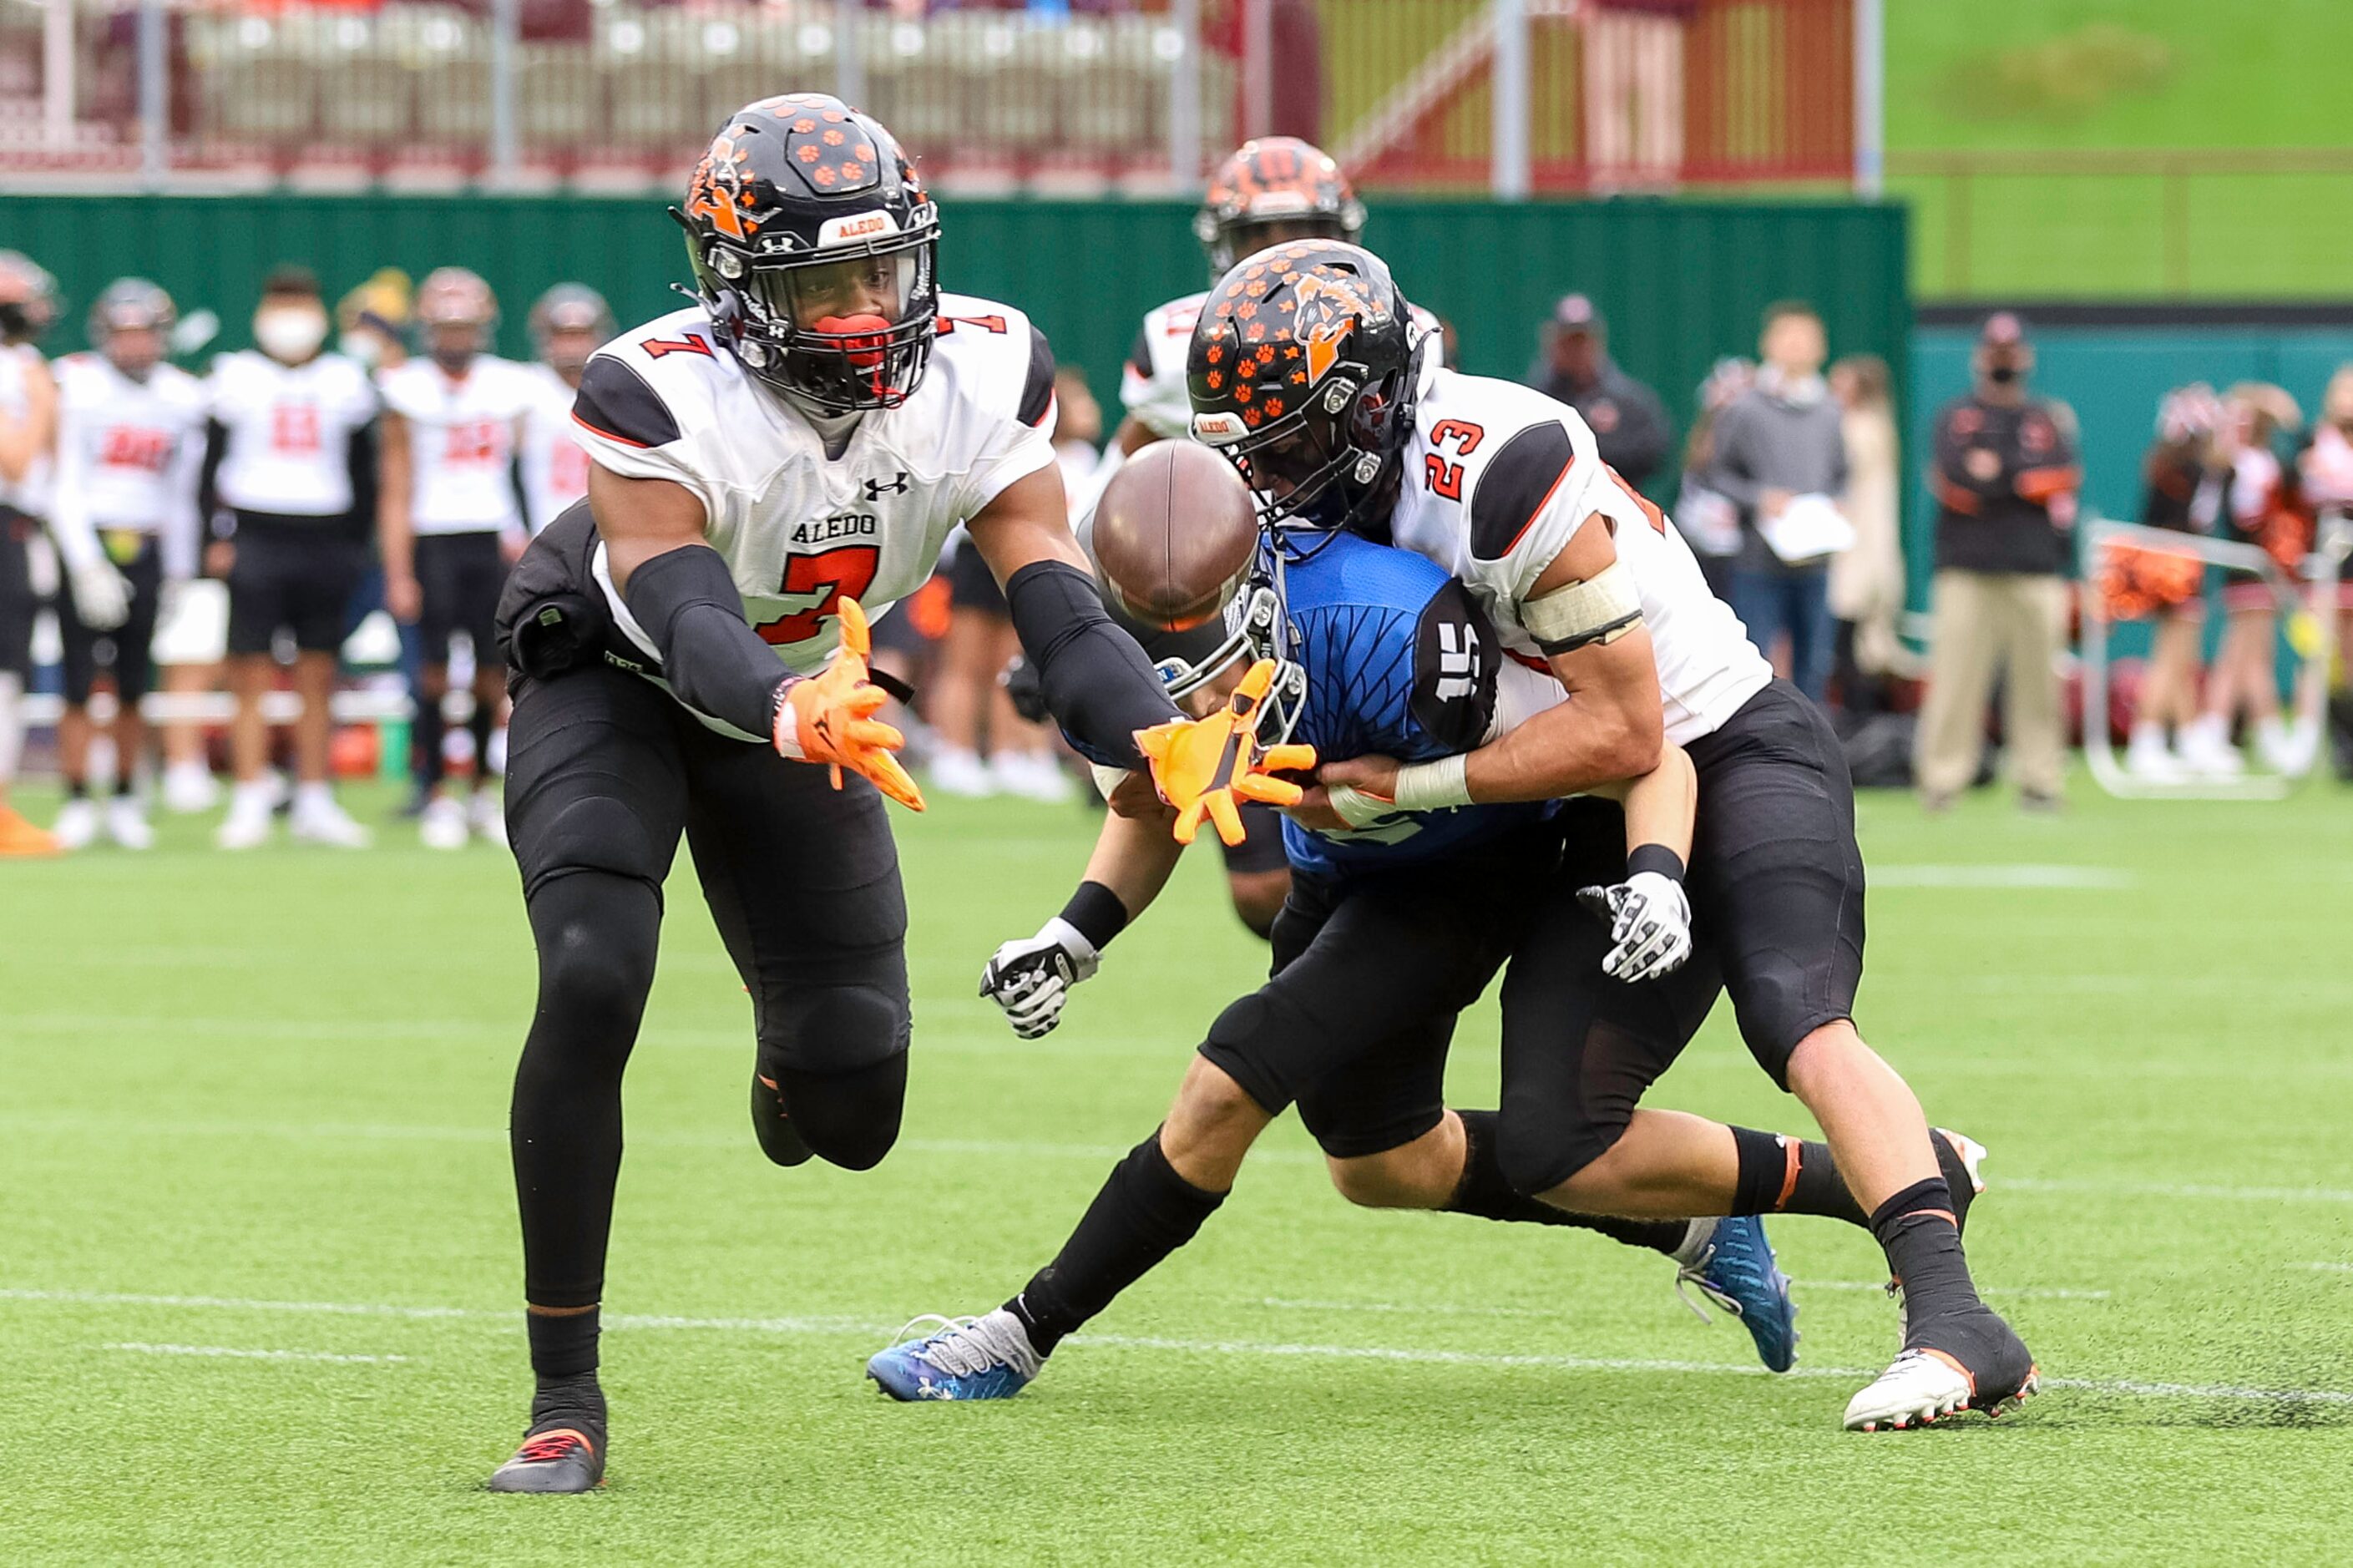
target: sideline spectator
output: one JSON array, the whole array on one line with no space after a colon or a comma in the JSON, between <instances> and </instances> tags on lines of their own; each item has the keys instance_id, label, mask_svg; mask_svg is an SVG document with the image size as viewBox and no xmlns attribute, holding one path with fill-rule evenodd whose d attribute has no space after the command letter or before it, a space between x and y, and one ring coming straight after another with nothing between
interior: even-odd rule
<instances>
[{"instance_id":1,"label":"sideline spectator","mask_svg":"<svg viewBox=\"0 0 2353 1568\"><path fill-rule=\"evenodd\" d=\"M1824 700L1833 642L1825 559L1795 541L1778 550L1767 541L1799 500L1827 507L1845 492L1849 473L1841 412L1820 373L1827 349L1823 324L1811 305L1791 300L1767 308L1760 341L1761 365L1753 386L1725 407L1714 430L1714 460L1706 483L1740 507L1744 539L1731 574L1730 602L1757 646L1770 657L1780 635L1788 636L1788 678L1817 703Z\"/></svg>"},{"instance_id":2,"label":"sideline spectator","mask_svg":"<svg viewBox=\"0 0 2353 1568\"><path fill-rule=\"evenodd\" d=\"M528 372L534 396L526 418L521 464L530 534L536 537L566 509L586 497L591 463L585 449L571 437L573 404L589 357L617 331L604 297L584 284L565 281L550 288L533 306L527 321L538 362Z\"/></svg>"},{"instance_id":3,"label":"sideline spectator","mask_svg":"<svg viewBox=\"0 0 2353 1568\"><path fill-rule=\"evenodd\" d=\"M38 602L33 585L28 548L46 502L41 491L55 429L56 387L37 343L55 317L55 284L47 273L17 252L0 252L0 858L55 855L59 847L49 833L26 821L9 805L7 796L21 753L24 731L20 703L32 672L31 642Z\"/></svg>"},{"instance_id":4,"label":"sideline spectator","mask_svg":"<svg viewBox=\"0 0 2353 1568\"><path fill-rule=\"evenodd\" d=\"M425 804L418 818L420 841L428 848L457 851L473 837L504 845L500 795L491 787L493 732L505 693L502 662L495 654L495 612L510 563L527 536L517 469L526 416L539 394L531 369L486 352L495 331L498 307L489 285L467 268L443 267L427 275L417 291L417 314L427 334L427 354L376 376L384 408L378 528L387 607L396 620L418 627L422 660L413 690L412 772ZM447 791L443 701L448 694L453 638L464 634L472 663L470 730L474 767L470 799L462 804Z\"/></svg>"},{"instance_id":5,"label":"sideline spectator","mask_svg":"<svg viewBox=\"0 0 2353 1568\"><path fill-rule=\"evenodd\" d=\"M2097 564L2097 587L2113 619L2154 619L2152 644L2144 669L2126 757L2127 773L2147 783L2178 783L2190 772L2173 746L2175 736L2186 742L2198 709L2200 667L2204 617L2204 563L2197 559L2112 542ZM2217 508L2221 480L2212 471L2214 439L2223 419L2222 403L2208 384L2197 383L2173 390L2160 403L2155 438L2144 460L2144 492L2139 520L2143 526L2186 533L2207 531Z\"/></svg>"},{"instance_id":6,"label":"sideline spectator","mask_svg":"<svg viewBox=\"0 0 2353 1568\"><path fill-rule=\"evenodd\" d=\"M1630 484L1640 489L1656 473L1670 447L1672 434L1664 406L1655 390L1622 371L1607 352L1607 321L1586 295L1572 292L1558 302L1545 331L1544 362L1533 383L1546 395L1575 408L1594 433L1600 458Z\"/></svg>"},{"instance_id":7,"label":"sideline spectator","mask_svg":"<svg viewBox=\"0 0 2353 1568\"><path fill-rule=\"evenodd\" d=\"M1680 491L1672 518L1695 555L1708 586L1718 597L1729 600L1732 565L1741 548L1740 511L1737 503L1707 484L1714 459L1715 425L1724 408L1753 385L1756 367L1752 361L1729 355L1717 361L1696 394L1696 413L1683 448Z\"/></svg>"},{"instance_id":8,"label":"sideline spectator","mask_svg":"<svg viewBox=\"0 0 2353 1568\"><path fill-rule=\"evenodd\" d=\"M2228 779L2244 773L2244 760L2232 740L2232 721L2242 715L2250 722L2260 757L2273 771L2294 777L2307 769L2318 746L2318 735L2287 724L2281 712L2277 667L2277 602L2267 584L2252 573L2230 572L2221 591L2227 624L2206 682L2200 713L2181 739L2181 760L2192 773ZM2225 539L2259 547L2293 575L2311 545L2311 519L2297 492L2297 474L2283 463L2277 448L2302 425L2301 411L2288 394L2274 385L2242 382L2224 394L2224 417L2214 446L2222 472L2215 531Z\"/></svg>"},{"instance_id":9,"label":"sideline spectator","mask_svg":"<svg viewBox=\"0 0 2353 1568\"><path fill-rule=\"evenodd\" d=\"M164 361L176 310L165 290L143 279L125 278L107 287L90 311L89 336L97 352L60 361L56 481L51 524L69 589L58 601L66 706L59 724L59 755L68 799L51 830L62 848L87 847L101 829L123 849L150 849L154 838L135 786L147 736L140 704L153 683L153 643L164 582L192 576L197 544L195 490L204 451L204 393L197 380ZM90 796L90 763L94 728L89 707L101 653L111 674L116 705L111 730L115 756L114 793L102 814Z\"/></svg>"},{"instance_id":10,"label":"sideline spectator","mask_svg":"<svg viewBox=\"0 0 2353 1568\"><path fill-rule=\"evenodd\" d=\"M1841 406L1849 468L1843 511L1855 532L1854 545L1831 559L1828 598L1837 625L1833 668L1841 712L1852 717L1886 710L1885 681L1903 671L1908 657L1896 630L1907 587L1898 515L1899 463L1889 368L1878 355L1860 354L1840 359L1828 373L1831 387Z\"/></svg>"},{"instance_id":11,"label":"sideline spectator","mask_svg":"<svg viewBox=\"0 0 2353 1568\"><path fill-rule=\"evenodd\" d=\"M2020 317L2003 310L1987 319L1973 355L1974 389L1941 410L1936 422L1931 484L1938 501L1930 675L1915 755L1915 775L1923 804L1930 811L1944 810L1976 776L1984 742L1985 713L1997 668L2004 672L2004 733L2022 808L2055 811L2063 789L2063 733L2058 660L2066 630L2066 582L2080 475L2073 413L2063 405L2028 395L2034 353Z\"/></svg>"},{"instance_id":12,"label":"sideline spectator","mask_svg":"<svg viewBox=\"0 0 2353 1568\"><path fill-rule=\"evenodd\" d=\"M345 847L364 847L370 836L336 805L329 781L330 707L349 604L363 569L359 520L372 516L376 400L364 371L350 358L322 351L330 322L314 276L290 266L269 274L252 326L258 349L219 356L206 384L210 415L205 490L233 518L234 535L207 546L206 571L227 580L230 608L227 640L230 683L237 705L230 740L236 786L216 842L231 850L260 847L270 836L277 788L265 771L269 742L259 704L274 680L273 644L280 630L290 631L295 650L294 685L302 705L294 725L298 782L289 825L293 837Z\"/></svg>"},{"instance_id":13,"label":"sideline spectator","mask_svg":"<svg viewBox=\"0 0 2353 1568\"><path fill-rule=\"evenodd\" d=\"M2318 513L2353 514L2353 363L2339 366L2328 384L2312 440L2298 460L2306 499ZM2353 686L2332 694L2328 706L2334 763L2340 776L2353 779ZM2353 559L2339 568L2337 606L2339 620L2337 646L2346 667L2353 669Z\"/></svg>"},{"instance_id":14,"label":"sideline spectator","mask_svg":"<svg viewBox=\"0 0 2353 1568\"><path fill-rule=\"evenodd\" d=\"M1583 6L1582 75L1587 153L1593 190L1605 195L1626 189L1668 192L1678 183L1683 159L1684 29L1699 9L1699 0L1586 0Z\"/></svg>"}]
</instances>

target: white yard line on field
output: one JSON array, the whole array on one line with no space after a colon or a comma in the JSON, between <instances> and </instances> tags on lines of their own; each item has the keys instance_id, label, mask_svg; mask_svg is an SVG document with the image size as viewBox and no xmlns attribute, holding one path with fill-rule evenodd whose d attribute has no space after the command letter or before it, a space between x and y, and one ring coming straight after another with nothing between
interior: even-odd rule
<instances>
[{"instance_id":1,"label":"white yard line on field","mask_svg":"<svg viewBox=\"0 0 2353 1568\"><path fill-rule=\"evenodd\" d=\"M2307 1269L2317 1272L2353 1273L2353 1262L2326 1261L2317 1261L2304 1265Z\"/></svg>"},{"instance_id":2,"label":"white yard line on field","mask_svg":"<svg viewBox=\"0 0 2353 1568\"><path fill-rule=\"evenodd\" d=\"M359 1354L253 1348L127 1342L105 1343L98 1347L108 1351L162 1355L226 1358L284 1362L381 1364L406 1363L409 1358L398 1355Z\"/></svg>"},{"instance_id":3,"label":"white yard line on field","mask_svg":"<svg viewBox=\"0 0 2353 1568\"><path fill-rule=\"evenodd\" d=\"M1067 1342L1198 1354L1331 1359L1492 1368L1539 1368L1556 1371L1769 1376L1761 1367L1676 1360L1500 1353L1377 1346L1203 1340L1108 1334L1080 1334ZM414 1319L501 1321L512 1325L512 1310L247 1300L217 1297L0 1288L0 1300L97 1306L165 1307ZM2353 1405L2353 1391L2255 1387L2127 1379L2057 1377L2044 1379L2045 1386L2144 1397L2229 1399L2253 1402ZM604 1318L607 1327L876 1338L891 1334L891 1328L846 1318L702 1317L624 1314ZM1867 1379L1876 1375L1876 1368L1803 1367L1785 1375L1815 1378Z\"/></svg>"},{"instance_id":4,"label":"white yard line on field","mask_svg":"<svg viewBox=\"0 0 2353 1568\"><path fill-rule=\"evenodd\" d=\"M2115 868L2057 864L1899 864L1867 866L1867 883L1874 889L2124 890L2137 886L2136 875Z\"/></svg>"}]
</instances>

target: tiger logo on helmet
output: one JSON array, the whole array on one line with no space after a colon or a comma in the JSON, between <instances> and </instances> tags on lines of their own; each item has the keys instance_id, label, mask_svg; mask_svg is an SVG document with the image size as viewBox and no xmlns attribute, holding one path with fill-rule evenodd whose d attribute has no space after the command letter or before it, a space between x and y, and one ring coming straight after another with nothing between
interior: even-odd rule
<instances>
[{"instance_id":1,"label":"tiger logo on helmet","mask_svg":"<svg viewBox=\"0 0 2353 1568\"><path fill-rule=\"evenodd\" d=\"M1275 528L1339 529L1367 516L1393 491L1400 455L1411 436L1419 346L1407 303L1382 261L1353 244L1324 241L1287 243L1256 253L1232 268L1206 300L1187 354L1193 437L1222 452L1251 486L1261 522Z\"/></svg>"},{"instance_id":2,"label":"tiger logo on helmet","mask_svg":"<svg viewBox=\"0 0 2353 1568\"><path fill-rule=\"evenodd\" d=\"M1298 138L1281 136L1249 141L1226 159L1212 177L1193 226L1217 274L1224 274L1244 257L1283 240L1325 238L1355 243L1364 226L1366 210L1335 159L1322 150Z\"/></svg>"}]
</instances>

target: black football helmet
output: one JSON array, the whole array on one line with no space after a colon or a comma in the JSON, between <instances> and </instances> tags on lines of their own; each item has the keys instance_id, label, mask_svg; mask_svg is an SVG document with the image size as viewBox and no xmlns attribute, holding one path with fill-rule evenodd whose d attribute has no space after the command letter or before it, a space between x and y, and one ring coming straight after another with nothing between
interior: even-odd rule
<instances>
[{"instance_id":1,"label":"black football helmet","mask_svg":"<svg viewBox=\"0 0 2353 1568\"><path fill-rule=\"evenodd\" d=\"M1410 329L1408 304L1381 259L1360 247L1335 241L1303 241L1271 247L1233 268L1206 299L1187 357L1192 437L1226 455L1254 490L1261 523L1294 555L1301 542L1287 535L1352 528L1383 537L1379 515L1394 498L1404 450L1411 437L1417 390L1417 342Z\"/></svg>"},{"instance_id":2,"label":"black football helmet","mask_svg":"<svg viewBox=\"0 0 2353 1568\"><path fill-rule=\"evenodd\" d=\"M830 96L798 92L758 100L731 116L694 170L683 207L670 210L687 230L696 291L719 335L749 372L811 412L831 415L896 406L913 393L929 358L936 323L936 208L898 143L880 123Z\"/></svg>"},{"instance_id":3,"label":"black football helmet","mask_svg":"<svg viewBox=\"0 0 2353 1568\"><path fill-rule=\"evenodd\" d=\"M1207 251L1214 277L1223 275L1244 257L1282 240L1323 237L1355 243L1365 223L1366 210L1335 160L1314 145L1292 136L1251 140L1228 157L1214 174L1193 226Z\"/></svg>"}]
</instances>

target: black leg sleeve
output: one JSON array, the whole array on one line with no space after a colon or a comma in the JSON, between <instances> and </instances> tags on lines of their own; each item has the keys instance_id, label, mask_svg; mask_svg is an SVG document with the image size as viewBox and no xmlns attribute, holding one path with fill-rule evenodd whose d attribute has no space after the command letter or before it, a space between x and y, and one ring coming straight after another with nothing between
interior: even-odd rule
<instances>
[{"instance_id":1,"label":"black leg sleeve","mask_svg":"<svg viewBox=\"0 0 2353 1568\"><path fill-rule=\"evenodd\" d=\"M552 878L529 895L529 912L539 957L539 1002L514 1081L510 1136L524 1243L526 1300L535 1306L563 1308L593 1306L601 1296L607 1237L622 1148L621 1081L653 977L661 908L656 887L638 878L581 869Z\"/></svg>"},{"instance_id":2,"label":"black leg sleeve","mask_svg":"<svg viewBox=\"0 0 2353 1568\"><path fill-rule=\"evenodd\" d=\"M1685 1220L1651 1221L1573 1214L1517 1192L1504 1174L1500 1153L1500 1113L1491 1110L1458 1111L1466 1134L1465 1167L1461 1181L1443 1210L1503 1222L1528 1223L1590 1229L1626 1245L1672 1255L1688 1231Z\"/></svg>"},{"instance_id":3,"label":"black leg sleeve","mask_svg":"<svg viewBox=\"0 0 2353 1568\"><path fill-rule=\"evenodd\" d=\"M1006 584L1007 605L1029 664L1035 669L1048 708L1078 749L1094 762L1134 768L1142 764L1134 732L1180 716L1140 646L1107 616L1095 581L1066 562L1044 561L1023 565Z\"/></svg>"},{"instance_id":4,"label":"black leg sleeve","mask_svg":"<svg viewBox=\"0 0 2353 1568\"><path fill-rule=\"evenodd\" d=\"M1176 1172L1163 1153L1157 1131L1117 1165L1055 1260L1038 1273L1006 1308L1022 1321L1034 1348L1042 1356L1106 1307L1122 1291L1192 1238L1225 1196L1195 1187Z\"/></svg>"}]
</instances>

